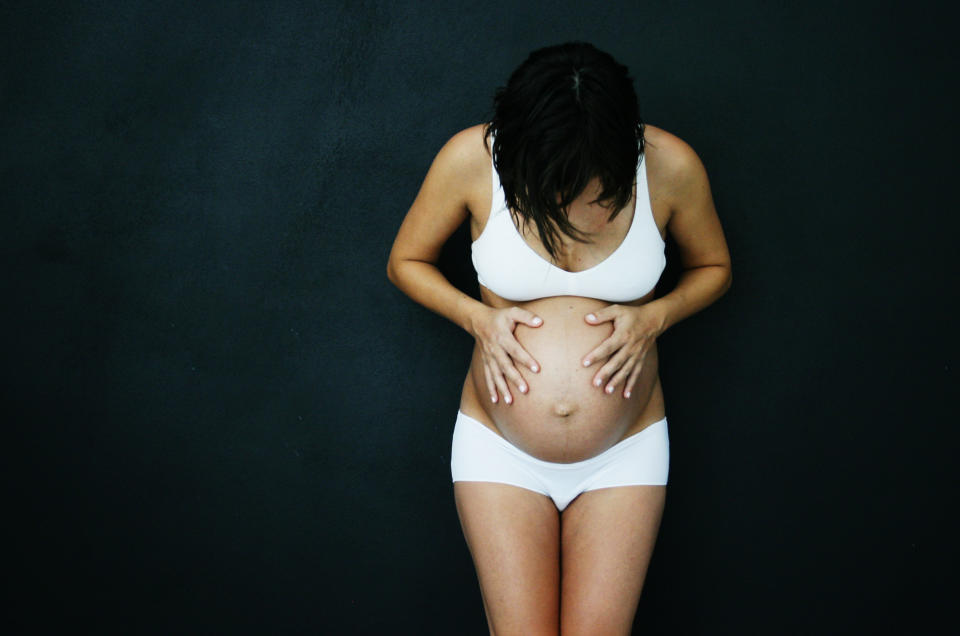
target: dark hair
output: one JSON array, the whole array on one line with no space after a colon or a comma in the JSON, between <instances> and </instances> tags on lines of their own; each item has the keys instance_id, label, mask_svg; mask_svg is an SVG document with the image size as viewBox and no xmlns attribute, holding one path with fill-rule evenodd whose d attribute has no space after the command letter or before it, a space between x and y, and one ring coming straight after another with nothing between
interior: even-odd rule
<instances>
[{"instance_id":1,"label":"dark hair","mask_svg":"<svg viewBox=\"0 0 960 636\"><path fill-rule=\"evenodd\" d=\"M636 94L627 68L589 43L571 42L536 50L512 73L506 85L497 89L494 99L494 114L485 127L485 139L493 135L493 159L511 212L535 223L542 243L551 257L556 258L560 231L581 243L590 241L568 221L566 209L581 193L592 178L598 177L603 188L599 199L612 209L610 220L629 202L638 165L643 152L643 123L640 118Z\"/></svg>"}]
</instances>

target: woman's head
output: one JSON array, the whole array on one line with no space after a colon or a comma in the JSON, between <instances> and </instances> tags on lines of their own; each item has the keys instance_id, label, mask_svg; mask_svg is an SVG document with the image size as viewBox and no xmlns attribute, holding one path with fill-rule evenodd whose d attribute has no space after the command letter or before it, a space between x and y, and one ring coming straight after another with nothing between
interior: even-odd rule
<instances>
[{"instance_id":1,"label":"woman's head","mask_svg":"<svg viewBox=\"0 0 960 636\"><path fill-rule=\"evenodd\" d=\"M555 258L560 231L579 241L586 240L568 221L565 210L594 177L599 181L602 201L612 210L611 219L629 202L639 160L643 151L643 124L639 116L637 99L628 70L609 55L586 43L573 42L535 50L511 75L506 86L498 89L494 99L494 113L485 133L494 137L493 158L510 208L535 223L545 248Z\"/></svg>"}]
</instances>

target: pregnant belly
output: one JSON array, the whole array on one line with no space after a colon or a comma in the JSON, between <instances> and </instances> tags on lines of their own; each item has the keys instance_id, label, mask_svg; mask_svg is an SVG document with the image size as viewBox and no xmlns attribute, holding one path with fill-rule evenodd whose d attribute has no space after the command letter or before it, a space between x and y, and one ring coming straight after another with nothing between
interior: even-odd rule
<instances>
[{"instance_id":1,"label":"pregnant belly","mask_svg":"<svg viewBox=\"0 0 960 636\"><path fill-rule=\"evenodd\" d=\"M568 463L595 456L643 427L642 417L657 378L657 356L655 344L649 353L629 399L623 397L623 382L612 395L591 384L592 378L607 360L598 360L585 368L582 364L583 357L613 332L611 322L596 326L585 323L584 315L608 304L598 300L574 297L554 297L521 304L544 320L538 329L517 325L515 337L542 367L539 374L520 368L529 386L529 393L523 394L511 386L514 403L509 406L501 400L495 405L489 399L479 349L475 348L470 374L475 395L495 427L506 439L525 452L546 461Z\"/></svg>"}]
</instances>

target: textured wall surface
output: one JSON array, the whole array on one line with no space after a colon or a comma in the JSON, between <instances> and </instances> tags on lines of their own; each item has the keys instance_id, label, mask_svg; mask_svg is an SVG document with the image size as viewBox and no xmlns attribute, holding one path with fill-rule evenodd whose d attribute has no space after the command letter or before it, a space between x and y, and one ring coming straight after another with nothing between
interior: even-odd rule
<instances>
[{"instance_id":1,"label":"textured wall surface","mask_svg":"<svg viewBox=\"0 0 960 636\"><path fill-rule=\"evenodd\" d=\"M164 2L3 3L0 9L0 197L6 450L8 578L16 587L4 625L12 633L176 633L483 634L486 630L476 578L456 519L449 474L450 437L472 342L465 332L405 298L384 276L389 245L435 153L452 134L486 117L494 90L533 48L573 39L589 40L631 67L645 120L688 141L705 163L733 257L734 287L717 304L664 333L659 346L672 442L671 484L661 534L637 617L638 634L867 633L883 627L916 628L942 609L957 554L946 513L955 483L956 409L946 390L957 385L955 155L958 128L948 92L957 75L957 49L944 15L926 3L616 2L592 9L582 2L493 2ZM456 284L476 294L463 227L444 252L443 269ZM678 275L673 260L659 288L664 294Z\"/></svg>"}]
</instances>

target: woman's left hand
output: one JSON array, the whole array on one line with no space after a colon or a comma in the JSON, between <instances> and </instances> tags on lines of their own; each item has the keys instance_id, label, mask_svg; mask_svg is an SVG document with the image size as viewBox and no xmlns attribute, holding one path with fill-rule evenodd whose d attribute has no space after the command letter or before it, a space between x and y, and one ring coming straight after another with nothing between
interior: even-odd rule
<instances>
[{"instance_id":1,"label":"woman's left hand","mask_svg":"<svg viewBox=\"0 0 960 636\"><path fill-rule=\"evenodd\" d=\"M598 359L609 358L603 366L599 368L592 380L594 386L603 388L607 394L612 394L620 384L626 382L622 396L629 399L634 384L639 376L646 356L657 337L663 332L666 317L651 303L639 306L633 306L613 304L586 315L585 319L588 324L596 326L608 322L613 322L614 331L582 360L583 366L588 366Z\"/></svg>"}]
</instances>

